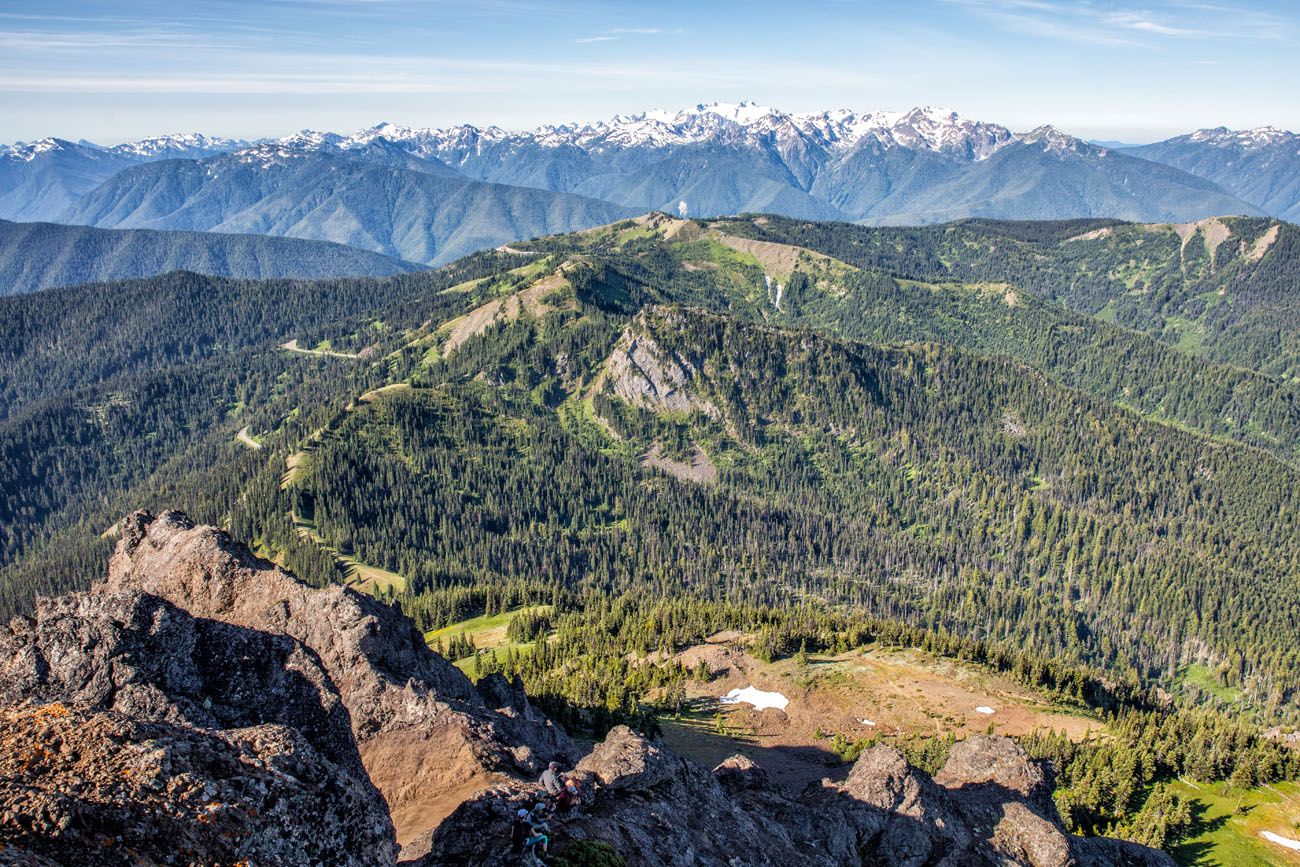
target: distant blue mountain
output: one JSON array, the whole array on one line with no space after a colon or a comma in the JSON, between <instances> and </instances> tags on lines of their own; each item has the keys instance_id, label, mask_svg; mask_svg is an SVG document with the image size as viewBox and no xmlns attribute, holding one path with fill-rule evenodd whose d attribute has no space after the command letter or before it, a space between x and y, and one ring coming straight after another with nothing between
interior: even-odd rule
<instances>
[{"instance_id":1,"label":"distant blue mountain","mask_svg":"<svg viewBox=\"0 0 1300 867\"><path fill-rule=\"evenodd\" d=\"M309 279L342 276L383 276L417 270L422 266L370 252L326 242L251 235L142 230L118 230L44 223L16 223L0 220L0 295L18 294L53 287L152 276L180 269L226 277L255 278L283 277Z\"/></svg>"}]
</instances>

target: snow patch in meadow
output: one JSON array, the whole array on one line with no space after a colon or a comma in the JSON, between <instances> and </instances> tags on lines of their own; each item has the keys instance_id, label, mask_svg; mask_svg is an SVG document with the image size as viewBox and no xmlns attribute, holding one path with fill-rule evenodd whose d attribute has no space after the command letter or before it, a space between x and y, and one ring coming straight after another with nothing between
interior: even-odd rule
<instances>
[{"instance_id":1,"label":"snow patch in meadow","mask_svg":"<svg viewBox=\"0 0 1300 867\"><path fill-rule=\"evenodd\" d=\"M734 689L718 700L720 704L730 704L747 703L759 710L773 708L784 711L789 704L789 700L779 692L770 692L759 690L751 686Z\"/></svg>"},{"instance_id":2,"label":"snow patch in meadow","mask_svg":"<svg viewBox=\"0 0 1300 867\"><path fill-rule=\"evenodd\" d=\"M1300 840L1296 840L1282 836L1270 831L1262 831L1260 836L1271 842L1292 850L1300 851Z\"/></svg>"},{"instance_id":3,"label":"snow patch in meadow","mask_svg":"<svg viewBox=\"0 0 1300 867\"><path fill-rule=\"evenodd\" d=\"M981 714L990 715L995 713L994 708L987 706L979 706L975 708L976 712Z\"/></svg>"}]
</instances>

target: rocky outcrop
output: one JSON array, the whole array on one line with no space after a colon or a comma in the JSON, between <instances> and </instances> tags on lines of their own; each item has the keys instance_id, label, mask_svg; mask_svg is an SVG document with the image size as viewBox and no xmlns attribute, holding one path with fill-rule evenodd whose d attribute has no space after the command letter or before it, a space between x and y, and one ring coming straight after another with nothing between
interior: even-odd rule
<instances>
[{"instance_id":1,"label":"rocky outcrop","mask_svg":"<svg viewBox=\"0 0 1300 867\"><path fill-rule=\"evenodd\" d=\"M663 349L650 334L643 313L629 326L606 361L605 372L607 384L614 394L633 405L662 412L701 412L711 417L718 417L718 409L706 399L693 393L691 385L697 371L691 362ZM655 315L680 315L659 311Z\"/></svg>"},{"instance_id":2,"label":"rocky outcrop","mask_svg":"<svg viewBox=\"0 0 1300 867\"><path fill-rule=\"evenodd\" d=\"M586 795L584 804L573 812L556 814L551 823L557 848L573 840L596 840L609 844L631 865L716 865L722 867L773 865L880 865L884 867L990 867L1000 865L1099 867L1104 864L1172 867L1173 862L1163 853L1119 841L1083 839L1067 834L1051 809L1041 769L1007 738L977 736L957 745L946 767L933 779L909 766L896 748L880 745L862 754L844 783L823 782L795 798L770 785L763 770L743 755L730 758L711 773L620 726L577 765L575 772ZM512 863L507 847L512 812L537 800L536 786L498 788L464 804L433 833L422 867L447 864L502 865Z\"/></svg>"},{"instance_id":3,"label":"rocky outcrop","mask_svg":"<svg viewBox=\"0 0 1300 867\"><path fill-rule=\"evenodd\" d=\"M572 761L577 753L562 731L529 705L520 685L489 681L481 693L461 672L428 647L410 619L376 599L344 587L313 588L247 550L217 528L196 525L177 511L153 516L140 511L123 520L119 545L111 560L108 578L95 591L103 594L135 589L163 598L196 615L290 638L314 652L347 707L364 766L388 802L400 838L404 841L433 826L465 798L486 787L520 775L534 776L551 758Z\"/></svg>"},{"instance_id":4,"label":"rocky outcrop","mask_svg":"<svg viewBox=\"0 0 1300 867\"><path fill-rule=\"evenodd\" d=\"M365 773L340 696L314 654L290 639L192 616L163 600L137 591L40 600L34 618L17 618L0 631L0 851L18 863L39 863L40 857L62 865L242 863L371 865L395 862L396 844L384 801Z\"/></svg>"}]
</instances>

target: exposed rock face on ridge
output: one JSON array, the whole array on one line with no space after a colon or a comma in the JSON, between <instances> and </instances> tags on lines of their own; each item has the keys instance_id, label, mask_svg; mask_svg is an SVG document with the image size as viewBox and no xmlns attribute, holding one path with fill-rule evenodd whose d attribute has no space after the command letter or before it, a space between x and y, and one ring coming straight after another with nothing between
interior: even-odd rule
<instances>
[{"instance_id":1,"label":"exposed rock face on ridge","mask_svg":"<svg viewBox=\"0 0 1300 867\"><path fill-rule=\"evenodd\" d=\"M122 538L110 563L108 579L93 592L107 593L137 590L161 597L192 614L292 638L314 651L346 706L365 767L388 803L401 840L432 826L464 798L513 774L535 775L550 758L572 760L578 754L562 731L529 705L521 689L493 679L480 692L458 669L428 649L409 617L370 597L342 587L314 589L251 553L217 528L196 525L181 513L135 513L122 522ZM509 707L497 703L508 696Z\"/></svg>"},{"instance_id":2,"label":"exposed rock face on ridge","mask_svg":"<svg viewBox=\"0 0 1300 867\"><path fill-rule=\"evenodd\" d=\"M710 402L692 393L690 386L697 369L690 362L662 349L644 327L644 319L640 316L621 337L606 364L608 383L615 394L635 406L670 412L699 411L715 418L719 413Z\"/></svg>"},{"instance_id":3,"label":"exposed rock face on ridge","mask_svg":"<svg viewBox=\"0 0 1300 867\"><path fill-rule=\"evenodd\" d=\"M631 865L716 865L722 867L756 865L880 865L884 867L992 867L996 865L1031 865L1035 867L1172 867L1173 861L1164 853L1120 841L1077 838L1065 833L1051 808L1041 771L1010 739L976 736L956 746L948 763L935 780L909 766L896 749L882 745L865 752L843 784L826 781L794 799L768 784L764 771L742 755L727 760L711 774L620 726L576 766L586 801L576 812L556 815L551 824L557 850L570 840L600 840L610 845ZM508 825L513 811L537 798L535 786L490 791L463 805L434 832L422 865L510 865Z\"/></svg>"},{"instance_id":4,"label":"exposed rock face on ridge","mask_svg":"<svg viewBox=\"0 0 1300 867\"><path fill-rule=\"evenodd\" d=\"M0 634L0 863L51 863L77 865L234 863L367 865L393 863L397 846L384 802L364 771L340 696L314 654L290 639L192 616L161 599L137 592L72 595L38 602L35 619L15 618Z\"/></svg>"}]
</instances>

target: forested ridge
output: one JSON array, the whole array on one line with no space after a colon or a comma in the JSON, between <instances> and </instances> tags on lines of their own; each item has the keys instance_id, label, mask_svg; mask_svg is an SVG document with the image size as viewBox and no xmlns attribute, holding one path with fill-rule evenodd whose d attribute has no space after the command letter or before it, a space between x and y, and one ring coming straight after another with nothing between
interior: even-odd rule
<instances>
[{"instance_id":1,"label":"forested ridge","mask_svg":"<svg viewBox=\"0 0 1300 867\"><path fill-rule=\"evenodd\" d=\"M219 524L316 585L353 579L359 563L398 579L366 584L431 629L506 608L545 606L512 622L513 640L530 648L499 663L461 642L442 650L523 675L530 694L566 725L593 732L623 720L651 730L689 672L628 660L683 647L723 628L751 633L756 653L834 652L875 640L970 659L1110 716L1118 742L1071 745L1045 737L1033 749L1059 766L1058 802L1073 827L1154 841L1177 833L1182 809L1162 784L1181 774L1255 784L1296 774L1295 762L1242 720L1293 722L1300 717L1300 660L1293 642L1300 611L1300 417L1293 385L1274 364L1247 365L1222 328L1213 352L1153 329L1098 320L1043 289L1079 249L1078 273L1099 273L1097 246L1146 230L1164 250L1166 231L1111 223L989 224L892 231L764 219L697 223L658 216L473 257L438 271L376 280L236 281L185 274L0 299L0 474L0 615L26 609L33 593L66 590L101 572L114 520L134 507L177 507ZM1237 265L1241 290L1287 346L1294 335L1270 255L1284 252L1289 225L1259 258ZM1265 222L1236 221L1217 249L1255 249ZM1206 272L1191 268L1169 297L1197 292ZM1173 742L1201 737L1211 759L1173 750ZM1213 693L1185 675L1193 665L1217 682ZM1140 783L1118 787L1114 767Z\"/></svg>"},{"instance_id":2,"label":"forested ridge","mask_svg":"<svg viewBox=\"0 0 1300 867\"><path fill-rule=\"evenodd\" d=\"M0 295L18 294L48 288L153 276L179 270L239 278L285 278L316 279L345 275L380 276L418 270L422 267L367 251L325 242L257 235L141 230L116 230L48 223L16 223L0 220Z\"/></svg>"},{"instance_id":3,"label":"forested ridge","mask_svg":"<svg viewBox=\"0 0 1300 867\"><path fill-rule=\"evenodd\" d=\"M648 584L661 593L696 592L711 598L783 604L808 596L878 614L1013 642L1042 653L1086 660L1144 679L1172 678L1192 642L1205 641L1264 700L1278 706L1297 684L1292 642L1296 473L1287 466L1239 447L1224 448L1083 398L1009 362L974 358L936 346L884 351L751 326L693 311L662 309L637 319L637 338L716 376L694 380L695 412L662 416L601 391L585 406L571 401L548 407L559 385L535 374L556 367L516 325L480 340L531 348L493 370L508 386L491 387L453 375L447 384L393 394L355 413L314 453L295 506L326 537L360 560L408 575L414 588L508 580L515 575L556 576L617 592ZM644 469L638 458L656 443L684 462L698 446L718 468L718 485L696 484Z\"/></svg>"},{"instance_id":4,"label":"forested ridge","mask_svg":"<svg viewBox=\"0 0 1300 867\"><path fill-rule=\"evenodd\" d=\"M876 228L765 217L728 223L728 230L752 237L804 246L867 269L920 280L1003 281L1078 312L1106 319L1206 357L1290 380L1300 374L1300 302L1294 290L1300 266L1300 230L1293 224L1257 218L1225 217L1178 225L1144 225L1095 220L1027 223L969 220L936 227Z\"/></svg>"},{"instance_id":5,"label":"forested ridge","mask_svg":"<svg viewBox=\"0 0 1300 867\"><path fill-rule=\"evenodd\" d=\"M222 522L254 467L263 466L271 452L255 453L234 439L241 427L266 440L269 449L296 443L333 418L358 393L387 380L385 365L281 351L286 337L314 347L330 333L329 345L355 352L370 346L377 359L401 328L473 303L472 295L438 295L441 288L496 270L507 257L487 253L442 270L382 280L346 279L319 282L231 280L181 272L148 279L53 290L0 300L0 552L0 614L28 608L32 594L65 591L99 572L112 541L103 535L123 514L144 504L162 509L178 494L195 515Z\"/></svg>"}]
</instances>

